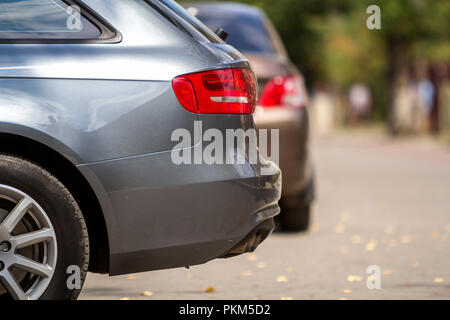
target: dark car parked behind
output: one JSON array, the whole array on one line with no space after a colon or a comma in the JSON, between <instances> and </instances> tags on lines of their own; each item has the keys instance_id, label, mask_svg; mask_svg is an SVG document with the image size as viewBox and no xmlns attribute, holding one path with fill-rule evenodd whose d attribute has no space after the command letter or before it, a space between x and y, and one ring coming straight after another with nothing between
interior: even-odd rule
<instances>
[{"instance_id":1,"label":"dark car parked behind","mask_svg":"<svg viewBox=\"0 0 450 320\"><path fill-rule=\"evenodd\" d=\"M228 35L227 42L246 55L250 61L258 79L260 94L258 106L255 113L255 121L258 128L273 129L280 129L280 167L283 173L282 208L280 216L281 227L285 230L299 231L306 230L310 223L311 207L315 196L313 167L310 155L309 133L308 98L303 76L290 60L282 43L275 29L264 13L256 7L235 3L202 3L186 5L189 12L195 16L213 30L223 29Z\"/></svg>"}]
</instances>

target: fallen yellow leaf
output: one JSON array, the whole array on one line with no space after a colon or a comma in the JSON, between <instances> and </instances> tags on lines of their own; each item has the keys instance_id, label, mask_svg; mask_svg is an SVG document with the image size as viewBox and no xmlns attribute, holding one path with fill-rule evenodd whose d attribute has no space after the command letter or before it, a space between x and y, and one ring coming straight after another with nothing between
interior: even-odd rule
<instances>
[{"instance_id":1,"label":"fallen yellow leaf","mask_svg":"<svg viewBox=\"0 0 450 320\"><path fill-rule=\"evenodd\" d=\"M339 234L344 233L345 231L345 225L340 223L341 224L337 224L334 229L335 232Z\"/></svg>"},{"instance_id":2,"label":"fallen yellow leaf","mask_svg":"<svg viewBox=\"0 0 450 320\"><path fill-rule=\"evenodd\" d=\"M444 281L444 279L440 277L435 277L437 278L434 278L433 282L436 283L443 283Z\"/></svg>"},{"instance_id":3,"label":"fallen yellow leaf","mask_svg":"<svg viewBox=\"0 0 450 320\"><path fill-rule=\"evenodd\" d=\"M213 287L209 287L202 292L207 293L214 293L215 292L215 288Z\"/></svg>"},{"instance_id":4,"label":"fallen yellow leaf","mask_svg":"<svg viewBox=\"0 0 450 320\"><path fill-rule=\"evenodd\" d=\"M245 272L241 272L241 276L246 277L252 276L253 275L252 271L243 271Z\"/></svg>"},{"instance_id":5,"label":"fallen yellow leaf","mask_svg":"<svg viewBox=\"0 0 450 320\"><path fill-rule=\"evenodd\" d=\"M127 276L127 279L130 280L137 280L138 278L136 275L132 274L131 274Z\"/></svg>"},{"instance_id":6,"label":"fallen yellow leaf","mask_svg":"<svg viewBox=\"0 0 450 320\"><path fill-rule=\"evenodd\" d=\"M360 282L362 281L362 277L357 275L351 275L347 276L347 281L350 282Z\"/></svg>"},{"instance_id":7,"label":"fallen yellow leaf","mask_svg":"<svg viewBox=\"0 0 450 320\"><path fill-rule=\"evenodd\" d=\"M262 269L266 267L266 264L263 262L259 262L256 266L258 267L256 268Z\"/></svg>"},{"instance_id":8,"label":"fallen yellow leaf","mask_svg":"<svg viewBox=\"0 0 450 320\"><path fill-rule=\"evenodd\" d=\"M342 222L346 222L350 219L350 215L349 212L342 212L340 215L340 219Z\"/></svg>"},{"instance_id":9,"label":"fallen yellow leaf","mask_svg":"<svg viewBox=\"0 0 450 320\"><path fill-rule=\"evenodd\" d=\"M342 293L347 294L353 293L352 292L352 290L350 289L346 289L342 290Z\"/></svg>"},{"instance_id":10,"label":"fallen yellow leaf","mask_svg":"<svg viewBox=\"0 0 450 320\"><path fill-rule=\"evenodd\" d=\"M377 243L377 241L375 240L371 240L366 244L365 249L366 251L371 252L369 251L374 251L376 247Z\"/></svg>"},{"instance_id":11,"label":"fallen yellow leaf","mask_svg":"<svg viewBox=\"0 0 450 320\"><path fill-rule=\"evenodd\" d=\"M395 230L394 226L390 225L389 225L385 227L384 230L385 234L391 235L392 234L396 231Z\"/></svg>"},{"instance_id":12,"label":"fallen yellow leaf","mask_svg":"<svg viewBox=\"0 0 450 320\"><path fill-rule=\"evenodd\" d=\"M144 291L139 294L142 296L149 297L153 295L153 293L149 291Z\"/></svg>"},{"instance_id":13,"label":"fallen yellow leaf","mask_svg":"<svg viewBox=\"0 0 450 320\"><path fill-rule=\"evenodd\" d=\"M124 297L119 299L124 301L126 300L130 300L129 299L128 297Z\"/></svg>"},{"instance_id":14,"label":"fallen yellow leaf","mask_svg":"<svg viewBox=\"0 0 450 320\"><path fill-rule=\"evenodd\" d=\"M278 276L276 280L276 281L280 283L283 282L288 282L288 278L284 276Z\"/></svg>"},{"instance_id":15,"label":"fallen yellow leaf","mask_svg":"<svg viewBox=\"0 0 450 320\"><path fill-rule=\"evenodd\" d=\"M354 235L351 240L353 244L358 244L362 243L362 239L361 236L357 235Z\"/></svg>"},{"instance_id":16,"label":"fallen yellow leaf","mask_svg":"<svg viewBox=\"0 0 450 320\"><path fill-rule=\"evenodd\" d=\"M247 260L250 261L255 261L257 260L257 256L254 254L250 254L247 256Z\"/></svg>"},{"instance_id":17,"label":"fallen yellow leaf","mask_svg":"<svg viewBox=\"0 0 450 320\"><path fill-rule=\"evenodd\" d=\"M289 300L293 300L293 298L291 297L281 297L280 300L285 300L283 301Z\"/></svg>"},{"instance_id":18,"label":"fallen yellow leaf","mask_svg":"<svg viewBox=\"0 0 450 320\"><path fill-rule=\"evenodd\" d=\"M382 274L386 276L389 276L393 275L393 271L391 270L383 270Z\"/></svg>"},{"instance_id":19,"label":"fallen yellow leaf","mask_svg":"<svg viewBox=\"0 0 450 320\"><path fill-rule=\"evenodd\" d=\"M408 235L403 235L400 240L401 243L406 244L410 243L412 241L412 237Z\"/></svg>"}]
</instances>

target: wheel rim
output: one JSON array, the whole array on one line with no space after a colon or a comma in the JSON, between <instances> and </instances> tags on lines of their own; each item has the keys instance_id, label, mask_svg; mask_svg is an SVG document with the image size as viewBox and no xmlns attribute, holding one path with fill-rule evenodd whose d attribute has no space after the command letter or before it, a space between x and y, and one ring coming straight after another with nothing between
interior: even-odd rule
<instances>
[{"instance_id":1,"label":"wheel rim","mask_svg":"<svg viewBox=\"0 0 450 320\"><path fill-rule=\"evenodd\" d=\"M57 244L55 232L50 220L45 212L35 200L25 193L12 187L0 184L0 297L8 295L14 299L23 300L36 300L40 298L50 284L56 266L57 256Z\"/></svg>"}]
</instances>

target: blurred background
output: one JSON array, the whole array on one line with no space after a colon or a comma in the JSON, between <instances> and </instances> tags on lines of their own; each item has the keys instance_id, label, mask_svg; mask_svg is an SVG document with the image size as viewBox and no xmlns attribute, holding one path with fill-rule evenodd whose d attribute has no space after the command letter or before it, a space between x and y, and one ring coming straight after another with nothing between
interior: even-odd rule
<instances>
[{"instance_id":1,"label":"blurred background","mask_svg":"<svg viewBox=\"0 0 450 320\"><path fill-rule=\"evenodd\" d=\"M309 162L300 156L311 146L315 180L315 195L311 221L306 232L279 232L272 235L255 252L228 260L216 260L201 266L116 277L107 281L106 276L90 274L81 298L90 299L392 299L450 299L450 1L446 0L279 0L244 0L240 2L261 8L278 31L291 61L252 57L262 93L260 105L266 104L264 122L255 114L258 127L271 125L275 128L293 121L288 109L308 110L312 129L311 143L305 141L302 129L283 130L293 137L289 149L280 146L281 153L303 143L307 145L300 153L299 161ZM236 18L236 24L230 16L225 31L230 31L229 44L237 43L250 52L257 47L261 52L267 48L259 39L257 28L253 32L251 17ZM381 29L369 29L366 23L371 14L366 11L370 5L379 5ZM371 279L370 265L379 269L380 288L372 290L367 284ZM226 19L223 8L217 9L215 29ZM281 162L283 173L283 192L294 171L285 170ZM285 106L273 108L282 86ZM277 36L270 36L280 55L284 55ZM181 1L188 9L194 4ZM292 75L279 78L276 73Z\"/></svg>"},{"instance_id":2,"label":"blurred background","mask_svg":"<svg viewBox=\"0 0 450 320\"><path fill-rule=\"evenodd\" d=\"M393 1L355 0L334 1L330 0L245 0L239 2L257 6L264 10L277 29L293 62L304 74L308 90L312 99L311 109L314 127L321 133L325 133L337 127L349 127L376 124L383 126L392 134L439 134L445 139L449 137L450 121L450 2L446 0L397 0ZM370 15L365 12L370 5L378 5L381 9L381 29L368 30L366 21Z\"/></svg>"}]
</instances>

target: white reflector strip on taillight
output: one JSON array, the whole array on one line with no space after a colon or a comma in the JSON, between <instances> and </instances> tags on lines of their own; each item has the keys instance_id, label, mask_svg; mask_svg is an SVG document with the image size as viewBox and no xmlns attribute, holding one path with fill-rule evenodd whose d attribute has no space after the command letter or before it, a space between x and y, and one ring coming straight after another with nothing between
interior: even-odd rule
<instances>
[{"instance_id":1,"label":"white reflector strip on taillight","mask_svg":"<svg viewBox=\"0 0 450 320\"><path fill-rule=\"evenodd\" d=\"M210 97L211 100L218 103L248 103L248 98L246 97L233 97L230 96L226 97Z\"/></svg>"}]
</instances>

